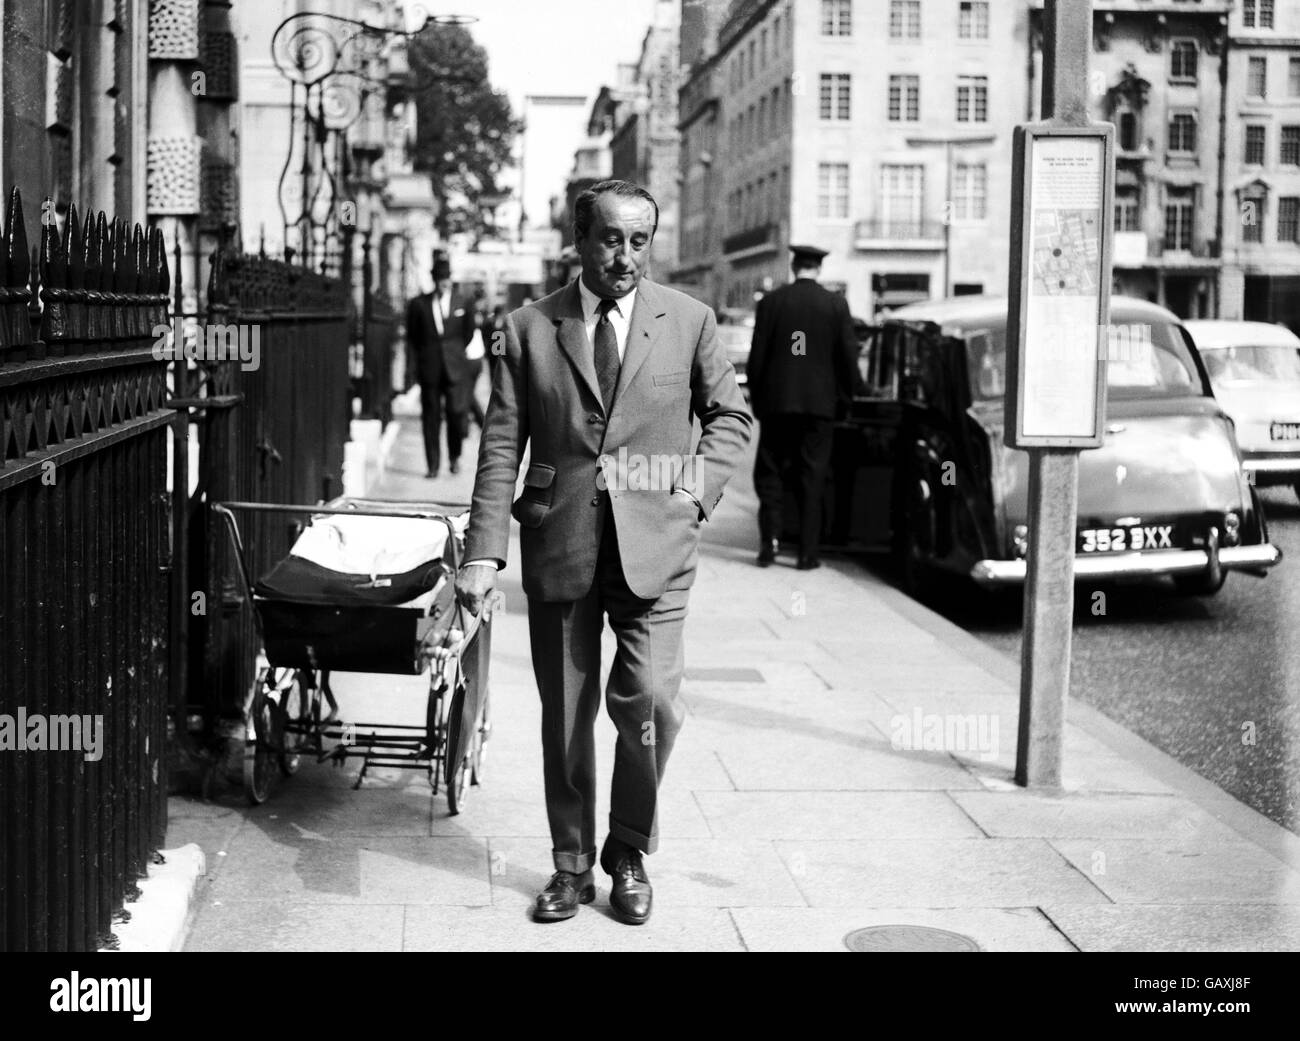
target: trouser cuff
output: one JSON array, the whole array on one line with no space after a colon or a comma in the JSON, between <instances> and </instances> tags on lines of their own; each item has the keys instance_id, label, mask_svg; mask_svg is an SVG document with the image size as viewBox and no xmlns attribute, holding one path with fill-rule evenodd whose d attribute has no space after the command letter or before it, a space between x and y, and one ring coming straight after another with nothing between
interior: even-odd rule
<instances>
[{"instance_id":1,"label":"trouser cuff","mask_svg":"<svg viewBox=\"0 0 1300 1041\"><path fill-rule=\"evenodd\" d=\"M575 854L553 850L553 860L556 870L567 871L576 874L580 874L593 870L596 860L596 850Z\"/></svg>"},{"instance_id":2,"label":"trouser cuff","mask_svg":"<svg viewBox=\"0 0 1300 1041\"><path fill-rule=\"evenodd\" d=\"M648 836L633 829L619 823L611 817L609 824L611 836L616 839L647 854L652 854L656 852L658 844L658 834Z\"/></svg>"}]
</instances>

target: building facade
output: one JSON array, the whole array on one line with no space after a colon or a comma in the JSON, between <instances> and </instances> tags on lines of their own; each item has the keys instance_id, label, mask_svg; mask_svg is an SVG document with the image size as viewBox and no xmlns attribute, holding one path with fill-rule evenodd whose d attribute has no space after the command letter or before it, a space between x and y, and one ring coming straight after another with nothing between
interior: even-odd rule
<instances>
[{"instance_id":1,"label":"building facade","mask_svg":"<svg viewBox=\"0 0 1300 1041\"><path fill-rule=\"evenodd\" d=\"M1209 0L1129 3L1098 0L1094 5L1094 31L1090 91L1092 118L1112 122L1116 128L1116 169L1113 253L1113 291L1160 303L1184 318L1214 317L1219 311L1219 282L1223 216L1220 189L1225 97L1222 86L1229 3ZM1041 93L1041 2L1036 3L1032 18L1032 58L1029 115L1037 120Z\"/></svg>"},{"instance_id":2,"label":"building facade","mask_svg":"<svg viewBox=\"0 0 1300 1041\"><path fill-rule=\"evenodd\" d=\"M823 268L823 282L846 293L854 314L866 315L929 296L1004 290L1007 276L1006 252L987 249L989 238L1008 234L1011 129L1024 118L1029 9L1024 3L951 0L740 0L731 6L711 55L689 69L680 95L683 245L678 277L702 286L718 306L749 309L758 295L789 278L787 246L809 242L830 251ZM708 196L719 213L710 221ZM1009 47L1023 59L1006 60Z\"/></svg>"},{"instance_id":3,"label":"building facade","mask_svg":"<svg viewBox=\"0 0 1300 1041\"><path fill-rule=\"evenodd\" d=\"M1265 0L1239 0L1228 17L1225 159L1221 317L1273 322L1280 321L1300 330L1300 4Z\"/></svg>"},{"instance_id":4,"label":"building facade","mask_svg":"<svg viewBox=\"0 0 1300 1041\"><path fill-rule=\"evenodd\" d=\"M788 278L788 244L807 241L829 250L823 280L847 293L853 312L867 317L916 299L1007 290L1013 132L1016 124L1040 118L1043 0L734 0L719 19L716 5L685 4L694 14L682 28L683 82L679 95L681 206L680 259L673 276L716 306L751 308L756 295ZM1254 0L1094 0L1094 41L1089 89L1093 118L1116 124L1114 290L1162 303L1181 316L1287 318L1300 285L1300 4ZM717 26L709 41L699 42L710 15Z\"/></svg>"}]
</instances>

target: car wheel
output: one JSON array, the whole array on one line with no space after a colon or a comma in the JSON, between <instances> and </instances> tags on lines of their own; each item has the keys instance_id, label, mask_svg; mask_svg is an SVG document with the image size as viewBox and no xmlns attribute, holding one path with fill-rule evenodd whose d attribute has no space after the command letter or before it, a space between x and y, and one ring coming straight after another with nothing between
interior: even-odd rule
<instances>
[{"instance_id":1,"label":"car wheel","mask_svg":"<svg viewBox=\"0 0 1300 1041\"><path fill-rule=\"evenodd\" d=\"M1179 595L1188 596L1212 596L1219 592L1226 580L1227 572L1223 571L1215 581L1203 574L1175 575L1173 579L1175 590Z\"/></svg>"}]
</instances>

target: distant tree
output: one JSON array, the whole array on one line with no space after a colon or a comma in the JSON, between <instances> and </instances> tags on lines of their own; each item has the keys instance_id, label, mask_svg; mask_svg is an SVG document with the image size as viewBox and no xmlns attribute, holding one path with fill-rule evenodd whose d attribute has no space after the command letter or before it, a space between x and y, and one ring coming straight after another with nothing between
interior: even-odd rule
<instances>
[{"instance_id":1,"label":"distant tree","mask_svg":"<svg viewBox=\"0 0 1300 1041\"><path fill-rule=\"evenodd\" d=\"M512 146L523 125L514 118L508 98L491 87L486 52L462 26L430 24L413 38L409 53L417 110L417 130L414 156L415 168L430 175L439 210L435 221L442 236L465 231L477 237L490 222L490 207L479 202L485 198L499 204L498 178L502 170L512 165Z\"/></svg>"}]
</instances>

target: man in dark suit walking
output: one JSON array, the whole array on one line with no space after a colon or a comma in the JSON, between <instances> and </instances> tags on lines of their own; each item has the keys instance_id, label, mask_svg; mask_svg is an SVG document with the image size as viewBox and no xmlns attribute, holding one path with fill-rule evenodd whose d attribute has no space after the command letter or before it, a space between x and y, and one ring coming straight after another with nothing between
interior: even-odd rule
<instances>
[{"instance_id":1,"label":"man in dark suit walking","mask_svg":"<svg viewBox=\"0 0 1300 1041\"><path fill-rule=\"evenodd\" d=\"M506 319L506 352L495 363L458 591L462 603L477 614L506 561L510 515L521 524L522 585L527 596L532 659L542 704L544 783L556 871L533 907L537 921L568 919L595 896L593 869L597 861L612 878L611 909L624 923L641 924L651 915L652 890L642 857L658 846L658 789L684 713L678 695L684 664L682 637L690 587L695 579L701 523L710 517L748 442L752 421L708 307L644 278L659 212L651 195L631 182L606 180L583 192L574 203L574 238L583 265L580 279ZM601 632L607 615L618 644L604 698L617 729L608 835L597 858L594 722L599 709ZM521 497L511 505L525 445L531 453ZM693 446L693 417L703 431Z\"/></svg>"},{"instance_id":2,"label":"man in dark suit walking","mask_svg":"<svg viewBox=\"0 0 1300 1041\"><path fill-rule=\"evenodd\" d=\"M444 254L435 256L432 270L434 289L413 299L408 304L406 324L409 351L414 356L416 372L421 390L422 422L428 477L437 478L440 468L440 431L444 406L446 411L447 447L451 474L458 473L462 444L467 431L469 386L470 364L466 357L466 349L476 328L475 309L452 294L450 264Z\"/></svg>"},{"instance_id":3,"label":"man in dark suit walking","mask_svg":"<svg viewBox=\"0 0 1300 1041\"><path fill-rule=\"evenodd\" d=\"M831 457L834 419L851 399L856 362L857 347L847 300L817 284L826 251L809 246L791 246L794 281L765 295L758 304L747 372L752 408L761 428L754 472L755 490L759 498L760 566L768 567L776 560L782 525L782 504L786 470L794 470L800 520L797 568L806 570L820 566L818 551L821 529L823 491Z\"/></svg>"}]
</instances>

